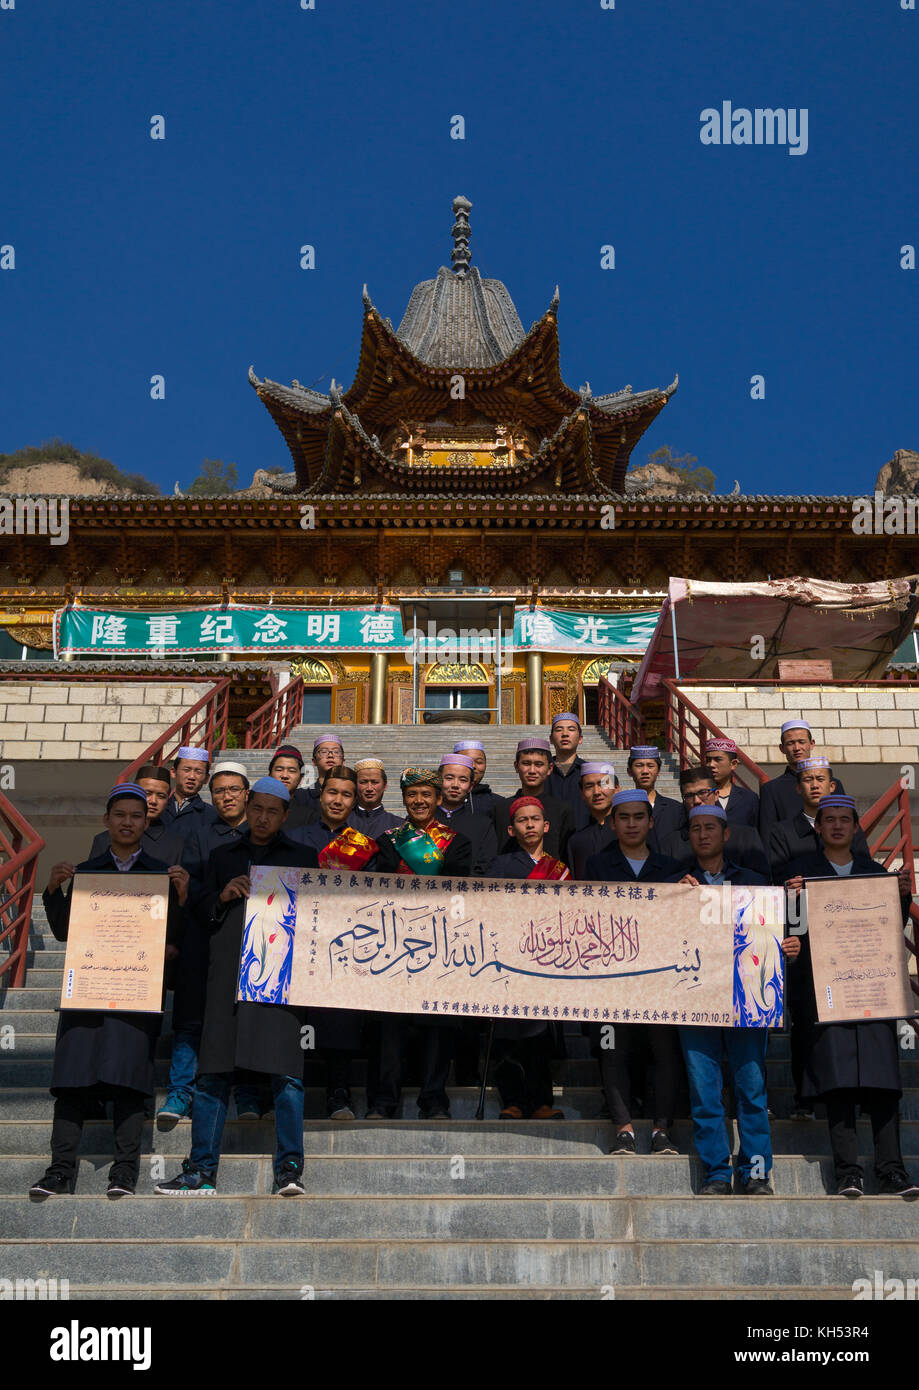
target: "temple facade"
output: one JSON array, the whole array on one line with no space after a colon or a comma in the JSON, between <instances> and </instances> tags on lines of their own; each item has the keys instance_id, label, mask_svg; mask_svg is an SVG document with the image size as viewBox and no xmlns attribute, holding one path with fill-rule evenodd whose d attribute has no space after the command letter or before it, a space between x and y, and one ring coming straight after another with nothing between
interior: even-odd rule
<instances>
[{"instance_id":1,"label":"temple facade","mask_svg":"<svg viewBox=\"0 0 919 1390\"><path fill-rule=\"evenodd\" d=\"M0 551L0 657L53 658L53 613L66 607L102 615L85 642L59 645L59 660L242 662L255 692L258 670L280 661L305 678L305 717L316 721L398 723L449 718L483 722L542 722L563 708L593 718L598 676L639 659L671 575L723 581L809 576L853 583L919 572L919 538L854 534L851 498L702 495L673 499L631 489L626 474L633 451L677 388L677 382L635 391L628 384L603 394L568 386L559 373L558 290L542 316L525 332L507 287L472 265L468 199L455 198L451 264L415 286L397 330L364 292L362 337L356 375L346 391L333 382L328 394L249 373L250 384L282 434L293 466L254 492L222 497L72 497L69 544L55 549L42 536L11 536ZM215 608L261 613L262 627L248 645L102 640L125 629L103 615ZM498 631L510 647L500 661L486 643L409 651L409 633ZM284 630L283 609L308 615L290 640L270 642L265 634ZM354 619L330 625L329 612Z\"/></svg>"}]
</instances>

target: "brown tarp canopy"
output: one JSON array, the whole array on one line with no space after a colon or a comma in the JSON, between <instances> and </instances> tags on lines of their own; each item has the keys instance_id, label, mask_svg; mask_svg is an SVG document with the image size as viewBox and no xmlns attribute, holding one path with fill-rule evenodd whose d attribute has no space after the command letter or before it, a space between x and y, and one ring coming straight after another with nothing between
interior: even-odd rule
<instances>
[{"instance_id":1,"label":"brown tarp canopy","mask_svg":"<svg viewBox=\"0 0 919 1390\"><path fill-rule=\"evenodd\" d=\"M749 679L774 677L778 658L819 659L832 661L834 679L856 681L881 676L896 649L912 629L919 604L919 578L909 577L864 584L843 584L802 577L743 584L717 583L671 578L661 614L632 689L632 701L662 696L662 678L731 679L740 684ZM674 626L676 631L676 660L674 653Z\"/></svg>"}]
</instances>

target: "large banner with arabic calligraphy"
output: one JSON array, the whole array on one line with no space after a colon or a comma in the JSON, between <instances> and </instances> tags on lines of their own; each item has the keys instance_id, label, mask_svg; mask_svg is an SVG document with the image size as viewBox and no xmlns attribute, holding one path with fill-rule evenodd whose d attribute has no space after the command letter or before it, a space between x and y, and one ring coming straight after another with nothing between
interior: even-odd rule
<instances>
[{"instance_id":1,"label":"large banner with arabic calligraphy","mask_svg":"<svg viewBox=\"0 0 919 1390\"><path fill-rule=\"evenodd\" d=\"M783 1016L782 937L784 933L784 892L781 888L691 887L678 884L603 884L494 879L454 879L253 866L242 947L238 999L259 1002L413 1013L434 1017L614 1021L750 1027L781 1026Z\"/></svg>"}]
</instances>

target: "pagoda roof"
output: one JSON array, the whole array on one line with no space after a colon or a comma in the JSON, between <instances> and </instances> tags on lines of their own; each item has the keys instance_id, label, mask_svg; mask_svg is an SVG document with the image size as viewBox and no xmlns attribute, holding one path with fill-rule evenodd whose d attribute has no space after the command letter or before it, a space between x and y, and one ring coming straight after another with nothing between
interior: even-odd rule
<instances>
[{"instance_id":1,"label":"pagoda roof","mask_svg":"<svg viewBox=\"0 0 919 1390\"><path fill-rule=\"evenodd\" d=\"M481 415L502 422L521 420L544 441L555 437L577 412L583 412L588 432L579 466L565 470L555 486L622 490L632 449L677 388L678 376L667 386L633 392L631 385L595 397L587 384L576 391L562 380L557 325L558 287L545 313L525 332L509 293L502 281L484 278L469 262L468 200L455 199L453 270L442 266L435 278L416 284L398 330L378 312L364 286L364 316L358 366L351 386L342 394L333 382L328 396L294 382L288 387L249 371L249 379L283 434L295 464L297 490L313 492L348 473L367 482L368 468L413 493L428 482L429 466L400 463L377 447L362 457L339 457L349 435L336 432L336 422L355 426L352 432L363 445L405 421L427 421L457 409L453 391L457 374L463 375L463 400ZM534 482L533 455L500 469L501 490ZM499 468L468 466L460 477L476 491L489 484ZM438 487L459 485L457 473L437 467Z\"/></svg>"}]
</instances>

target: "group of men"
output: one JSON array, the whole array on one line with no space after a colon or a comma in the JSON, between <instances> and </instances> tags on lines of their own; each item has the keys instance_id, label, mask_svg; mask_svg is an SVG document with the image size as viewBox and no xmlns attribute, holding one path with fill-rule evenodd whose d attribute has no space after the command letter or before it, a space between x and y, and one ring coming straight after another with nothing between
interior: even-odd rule
<instances>
[{"instance_id":1,"label":"group of men","mask_svg":"<svg viewBox=\"0 0 919 1390\"><path fill-rule=\"evenodd\" d=\"M309 779L300 749L285 743L274 752L267 775L250 784L244 765L224 758L212 769L206 749L181 747L171 770L150 763L109 793L102 831L82 865L55 864L43 897L53 933L66 940L71 903L63 888L76 872L168 872L167 982L174 990L169 1092L157 1118L162 1127L191 1117L191 1146L180 1174L155 1186L167 1196L214 1192L231 1090L239 1117L276 1116L275 1193L303 1193L304 1024L309 1023L327 1067L328 1116L352 1121L351 1063L364 1041L368 1048L367 1119L388 1119L398 1114L408 1045L415 1042L421 1119L449 1120L448 1077L477 1078L481 1028L455 1019L237 1001L242 934L252 865L350 868L389 873L602 882L681 882L692 886L779 883L796 899L808 877L885 872L870 858L855 808L803 720L789 720L780 731L785 770L755 793L737 780L738 750L730 738L709 739L703 764L680 772L680 801L657 792L662 756L651 744L630 748L625 770L632 787L621 789L611 762L580 759L581 722L569 711L554 717L549 736L521 739L514 762L519 785L510 797L499 796L486 783L486 752L481 740L461 740L432 767L406 767L400 777L403 815L383 809L388 777L382 761L371 756L347 765L340 737L331 730L316 737ZM617 1023L613 1048L589 1025L614 1133L612 1155L634 1155L638 1059L646 1053L651 1084L640 1083L654 1154L677 1154L671 1130L686 1081L706 1195L769 1194L772 1159L765 1067L767 1029ZM839 1193L855 1197L864 1190L854 1133L858 1106L872 1117L878 1190L893 1195L916 1195L900 1154L898 1123L900 1084L895 1023L817 1024L806 935L789 934L783 943L792 1026L793 1118L812 1119L817 1098L825 1101ZM134 1193L145 1107L154 1092L153 1063L159 1016L68 1011L61 1015L51 1088L55 1103L50 1167L30 1191L35 1200L74 1190L81 1125L112 1100L115 1158L108 1191L113 1198ZM548 1022L501 1019L489 1039L504 1120L557 1119L550 1066L557 1042ZM740 1145L735 1175L726 1134L722 1093L725 1071L734 1090ZM911 900L909 869L898 876L905 917Z\"/></svg>"}]
</instances>

